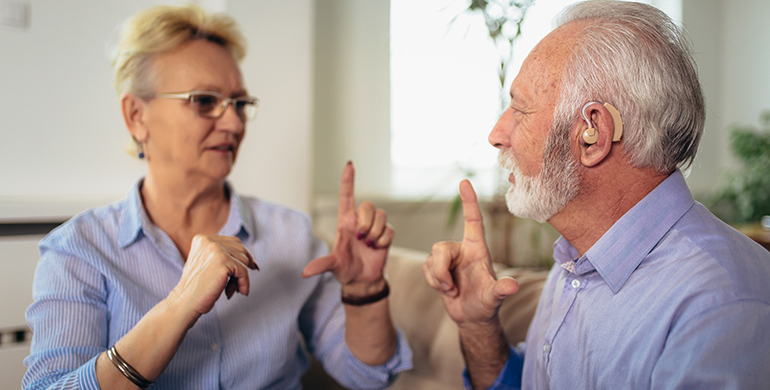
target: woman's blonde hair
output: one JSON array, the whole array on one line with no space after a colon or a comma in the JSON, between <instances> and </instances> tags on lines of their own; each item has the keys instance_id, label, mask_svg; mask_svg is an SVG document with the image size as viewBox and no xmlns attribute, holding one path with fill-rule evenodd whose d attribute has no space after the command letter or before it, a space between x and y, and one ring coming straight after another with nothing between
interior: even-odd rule
<instances>
[{"instance_id":1,"label":"woman's blonde hair","mask_svg":"<svg viewBox=\"0 0 770 390\"><path fill-rule=\"evenodd\" d=\"M234 19L226 14L209 14L198 6L192 4L184 6L156 6L135 15L127 20L122 26L119 43L110 60L114 70L114 85L118 93L128 92L141 98L150 98L153 94L154 76L151 71L154 55L172 50L193 39L204 39L221 45L239 62L245 57L247 44Z\"/></svg>"}]
</instances>

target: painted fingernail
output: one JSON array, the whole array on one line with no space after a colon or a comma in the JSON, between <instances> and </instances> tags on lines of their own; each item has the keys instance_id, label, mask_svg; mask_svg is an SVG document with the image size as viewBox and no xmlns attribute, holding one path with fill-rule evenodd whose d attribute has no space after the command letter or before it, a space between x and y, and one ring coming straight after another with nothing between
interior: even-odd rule
<instances>
[{"instance_id":1,"label":"painted fingernail","mask_svg":"<svg viewBox=\"0 0 770 390\"><path fill-rule=\"evenodd\" d=\"M366 234L365 232L359 232L357 235L357 239L361 240L363 238L367 235Z\"/></svg>"},{"instance_id":2,"label":"painted fingernail","mask_svg":"<svg viewBox=\"0 0 770 390\"><path fill-rule=\"evenodd\" d=\"M374 241L370 239L366 241L366 245L371 248L372 247L374 247Z\"/></svg>"}]
</instances>

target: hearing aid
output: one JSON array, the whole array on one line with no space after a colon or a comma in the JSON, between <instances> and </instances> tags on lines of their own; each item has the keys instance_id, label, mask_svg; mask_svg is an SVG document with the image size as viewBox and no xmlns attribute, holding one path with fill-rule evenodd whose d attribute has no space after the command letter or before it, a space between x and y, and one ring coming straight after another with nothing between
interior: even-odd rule
<instances>
[{"instance_id":1,"label":"hearing aid","mask_svg":"<svg viewBox=\"0 0 770 390\"><path fill-rule=\"evenodd\" d=\"M587 145L595 144L598 140L599 134L594 127L590 120L587 116L585 111L591 104L598 103L602 104L597 101L588 101L583 107L581 111L582 116L588 127L582 134L582 138ZM621 116L617 109L609 103L605 102L603 105L611 115L613 121L614 129L612 140L614 143L621 139L623 131L623 124Z\"/></svg>"}]
</instances>

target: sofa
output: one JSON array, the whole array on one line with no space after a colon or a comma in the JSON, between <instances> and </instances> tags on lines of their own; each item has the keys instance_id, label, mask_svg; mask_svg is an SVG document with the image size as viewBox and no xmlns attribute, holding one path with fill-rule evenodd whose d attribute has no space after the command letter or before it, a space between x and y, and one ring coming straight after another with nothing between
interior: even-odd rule
<instances>
[{"instance_id":1,"label":"sofa","mask_svg":"<svg viewBox=\"0 0 770 390\"><path fill-rule=\"evenodd\" d=\"M407 390L428 390L463 389L463 382L461 374L464 367L457 327L445 312L441 298L426 282L421 268L428 254L423 252L394 247L390 252L386 268L391 286L390 305L394 321L403 331L413 351L413 369L400 374L390 389ZM538 302L548 271L525 268L496 267L497 276L512 276L520 283L519 292L504 301L500 311L500 318L509 341L514 344L524 340ZM303 378L303 385L306 390L334 390L345 389L325 374L318 362L313 361L310 368Z\"/></svg>"}]
</instances>

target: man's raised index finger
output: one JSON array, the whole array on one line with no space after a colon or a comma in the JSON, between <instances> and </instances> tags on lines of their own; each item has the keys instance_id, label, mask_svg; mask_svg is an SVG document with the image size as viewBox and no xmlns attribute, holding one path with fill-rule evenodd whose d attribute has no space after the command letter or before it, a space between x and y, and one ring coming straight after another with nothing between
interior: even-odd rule
<instances>
[{"instance_id":1,"label":"man's raised index finger","mask_svg":"<svg viewBox=\"0 0 770 390\"><path fill-rule=\"evenodd\" d=\"M339 194L338 215L341 216L355 212L354 181L354 177L355 173L352 161L348 161L348 162L343 169Z\"/></svg>"},{"instance_id":2,"label":"man's raised index finger","mask_svg":"<svg viewBox=\"0 0 770 390\"><path fill-rule=\"evenodd\" d=\"M476 194L470 182L467 179L460 182L460 195L462 203L464 219L465 223L464 228L464 239L485 241L483 221Z\"/></svg>"}]
</instances>

